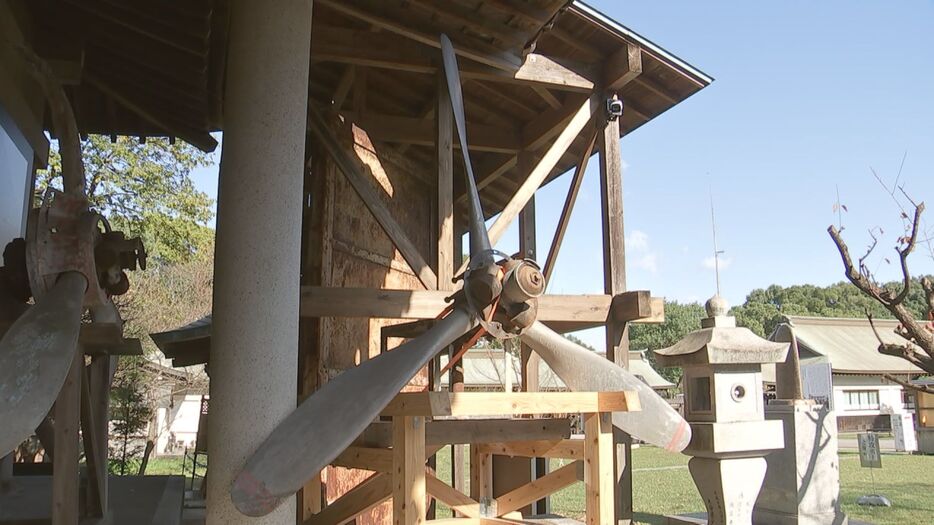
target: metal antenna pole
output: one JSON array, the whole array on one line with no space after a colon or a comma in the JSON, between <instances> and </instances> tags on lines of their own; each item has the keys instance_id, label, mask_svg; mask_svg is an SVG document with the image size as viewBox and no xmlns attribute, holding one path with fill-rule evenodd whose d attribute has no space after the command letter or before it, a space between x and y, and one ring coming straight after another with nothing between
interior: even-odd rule
<instances>
[{"instance_id":1,"label":"metal antenna pole","mask_svg":"<svg viewBox=\"0 0 934 525\"><path fill-rule=\"evenodd\" d=\"M721 250L718 250L717 243L717 236L712 189L710 189L710 197L711 219L713 238L714 258L716 282L716 290L718 297L720 294L719 262L719 255L725 252Z\"/></svg>"}]
</instances>

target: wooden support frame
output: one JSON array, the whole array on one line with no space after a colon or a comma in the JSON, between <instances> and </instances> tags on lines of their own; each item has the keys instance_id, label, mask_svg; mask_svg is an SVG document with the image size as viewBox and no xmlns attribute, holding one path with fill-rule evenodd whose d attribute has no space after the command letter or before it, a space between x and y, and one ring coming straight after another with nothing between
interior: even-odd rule
<instances>
[{"instance_id":1,"label":"wooden support frame","mask_svg":"<svg viewBox=\"0 0 934 525\"><path fill-rule=\"evenodd\" d=\"M565 201L546 260L543 266L543 274L547 285L550 281L564 238L583 180L589 160L592 154L598 131L594 130L586 148L579 161L572 178Z\"/></svg>"},{"instance_id":2,"label":"wooden support frame","mask_svg":"<svg viewBox=\"0 0 934 525\"><path fill-rule=\"evenodd\" d=\"M577 392L533 393L543 405L537 407L528 393L467 393L415 392L398 394L382 414L392 416L392 449L372 449L362 455L356 446L347 450L356 458L352 467L388 471L370 478L319 514L306 521L306 525L324 523L325 513L335 523L343 523L392 494L394 523L411 524L424 523L429 494L450 506L461 518L446 520L427 520L433 523L462 524L491 519L496 523L521 519L516 510L525 507L574 482L584 480L587 490L588 523L605 524L613 522L612 412L639 409L638 396L635 392ZM440 481L425 464L425 459L441 446L426 446L426 418L452 414L471 416L489 413L500 415L533 412L561 411L584 414L585 438L471 445L471 492L469 496ZM498 452L527 458L533 455L570 458L574 461L553 472L515 488L497 497L492 496L492 457ZM381 477L391 477L392 481L388 490Z\"/></svg>"},{"instance_id":3,"label":"wooden support frame","mask_svg":"<svg viewBox=\"0 0 934 525\"><path fill-rule=\"evenodd\" d=\"M407 236L404 230L394 218L371 186L361 166L340 144L322 117L313 107L309 106L308 127L326 149L344 175L409 265L425 287L431 291L437 288L437 276L424 259L418 249Z\"/></svg>"},{"instance_id":4,"label":"wooden support frame","mask_svg":"<svg viewBox=\"0 0 934 525\"><path fill-rule=\"evenodd\" d=\"M371 31L316 27L312 39L312 60L338 63L432 75L439 71L438 53L435 49L404 37L387 32L375 33ZM522 58L518 66L506 70L466 61L460 64L462 79L469 80L537 86L566 92L589 93L594 87L593 79L598 76L589 65L581 64L559 63L541 54L529 53Z\"/></svg>"},{"instance_id":5,"label":"wooden support frame","mask_svg":"<svg viewBox=\"0 0 934 525\"><path fill-rule=\"evenodd\" d=\"M370 477L316 514L305 520L303 525L342 525L352 520L360 514L378 505L392 496L393 488L392 475L383 473L377 473Z\"/></svg>"},{"instance_id":6,"label":"wooden support frame","mask_svg":"<svg viewBox=\"0 0 934 525\"><path fill-rule=\"evenodd\" d=\"M435 112L436 141L435 145L438 171L437 206L437 276L438 290L451 291L454 287L453 280L457 254L454 253L454 207L453 160L454 128L452 104L444 77L440 73L437 77L437 99Z\"/></svg>"}]
</instances>

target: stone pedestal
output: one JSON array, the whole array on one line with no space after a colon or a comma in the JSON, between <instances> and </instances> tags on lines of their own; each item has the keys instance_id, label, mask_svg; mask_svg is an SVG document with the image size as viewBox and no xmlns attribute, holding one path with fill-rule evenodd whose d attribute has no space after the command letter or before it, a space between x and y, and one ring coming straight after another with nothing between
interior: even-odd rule
<instances>
[{"instance_id":1,"label":"stone pedestal","mask_svg":"<svg viewBox=\"0 0 934 525\"><path fill-rule=\"evenodd\" d=\"M918 429L918 451L925 454L934 454L934 427L922 427Z\"/></svg>"},{"instance_id":2,"label":"stone pedestal","mask_svg":"<svg viewBox=\"0 0 934 525\"><path fill-rule=\"evenodd\" d=\"M839 508L839 459L837 453L837 427L834 413L819 405L804 401L797 401L792 403L767 405L765 413L767 420L778 420L783 422L785 447L767 456L768 471L754 510L753 522L758 525L791 525L796 524L819 525L835 525L849 523L846 516Z\"/></svg>"},{"instance_id":3,"label":"stone pedestal","mask_svg":"<svg viewBox=\"0 0 934 525\"><path fill-rule=\"evenodd\" d=\"M761 457L752 457L732 459L722 459L695 457L689 461L689 469L707 509L707 523L711 525L747 525L751 523L753 508L760 488L766 473L766 460Z\"/></svg>"}]
</instances>

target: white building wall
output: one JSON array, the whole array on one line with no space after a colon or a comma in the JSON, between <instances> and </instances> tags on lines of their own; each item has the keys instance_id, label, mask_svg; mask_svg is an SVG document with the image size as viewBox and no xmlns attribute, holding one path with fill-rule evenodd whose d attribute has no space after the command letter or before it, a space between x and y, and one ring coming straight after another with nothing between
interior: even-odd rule
<instances>
[{"instance_id":1,"label":"white building wall","mask_svg":"<svg viewBox=\"0 0 934 525\"><path fill-rule=\"evenodd\" d=\"M877 376L866 376L835 374L833 378L834 388L834 407L839 417L854 416L873 416L882 414L903 413L905 409L902 398L903 390L899 385L886 384L882 378ZM847 392L853 391L872 391L877 392L879 404L878 409L851 409L847 399Z\"/></svg>"},{"instance_id":2,"label":"white building wall","mask_svg":"<svg viewBox=\"0 0 934 525\"><path fill-rule=\"evenodd\" d=\"M25 236L25 220L29 204L29 196L31 192L33 152L15 124L1 105L0 108L0 189L0 249L1 253L6 244L15 238Z\"/></svg>"},{"instance_id":3,"label":"white building wall","mask_svg":"<svg viewBox=\"0 0 934 525\"><path fill-rule=\"evenodd\" d=\"M161 407L157 416L159 429L155 452L159 454L182 454L186 448L190 448L194 446L197 434L200 415L201 395L175 395L173 407Z\"/></svg>"}]
</instances>

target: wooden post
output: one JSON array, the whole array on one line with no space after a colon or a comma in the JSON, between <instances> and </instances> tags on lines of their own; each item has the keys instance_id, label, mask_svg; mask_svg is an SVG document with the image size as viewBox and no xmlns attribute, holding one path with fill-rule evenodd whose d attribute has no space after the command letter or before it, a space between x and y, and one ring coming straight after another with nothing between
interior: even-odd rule
<instances>
[{"instance_id":1,"label":"wooden post","mask_svg":"<svg viewBox=\"0 0 934 525\"><path fill-rule=\"evenodd\" d=\"M54 433L55 453L53 459L52 500L52 525L77 525L79 517L79 506L78 437L79 431L81 374L84 363L84 356L80 348L75 353L74 359L62 388L54 405Z\"/></svg>"},{"instance_id":2,"label":"wooden post","mask_svg":"<svg viewBox=\"0 0 934 525\"><path fill-rule=\"evenodd\" d=\"M481 452L478 444L470 444L470 497L480 503L482 508L489 505L492 498L492 455L490 454Z\"/></svg>"},{"instance_id":3,"label":"wooden post","mask_svg":"<svg viewBox=\"0 0 934 525\"><path fill-rule=\"evenodd\" d=\"M608 121L604 119L602 131L598 133L600 150L600 182L601 192L604 270L604 292L614 296L626 290L626 282L622 178L618 120ZM616 522L629 523L632 518L631 438L617 429L614 433L616 474ZM628 370L628 334L626 324L609 317L606 326L606 346L607 358Z\"/></svg>"},{"instance_id":4,"label":"wooden post","mask_svg":"<svg viewBox=\"0 0 934 525\"><path fill-rule=\"evenodd\" d=\"M613 437L611 413L590 413L584 415L585 444L584 449L584 476L586 495L586 524L591 525L612 525L616 523L614 518L615 506L613 501L615 480L613 461Z\"/></svg>"},{"instance_id":5,"label":"wooden post","mask_svg":"<svg viewBox=\"0 0 934 525\"><path fill-rule=\"evenodd\" d=\"M393 420L393 507L394 525L414 525L424 523L426 514L425 447L425 418L421 416L395 416Z\"/></svg>"}]
</instances>

